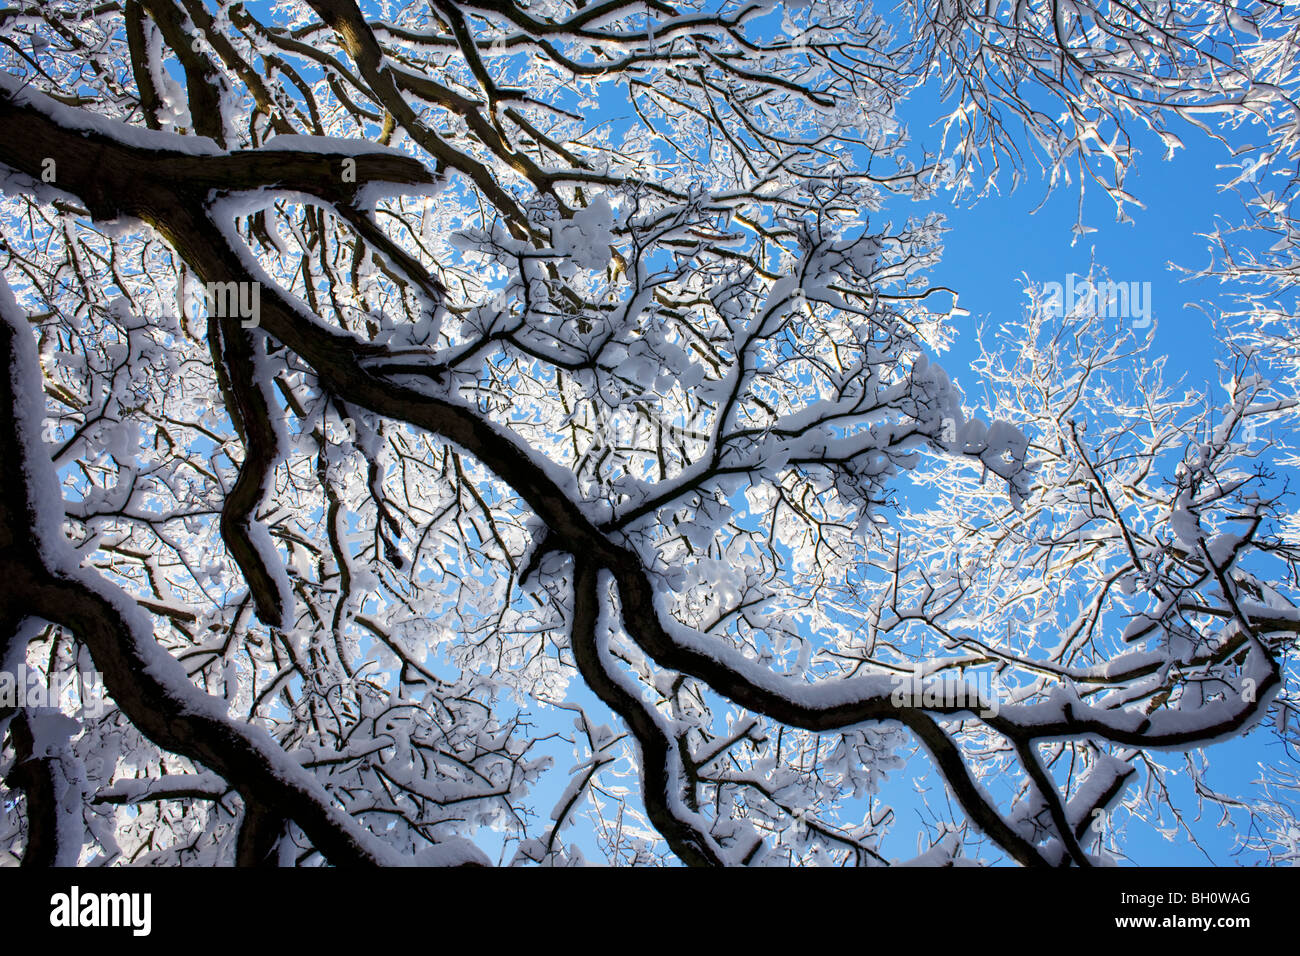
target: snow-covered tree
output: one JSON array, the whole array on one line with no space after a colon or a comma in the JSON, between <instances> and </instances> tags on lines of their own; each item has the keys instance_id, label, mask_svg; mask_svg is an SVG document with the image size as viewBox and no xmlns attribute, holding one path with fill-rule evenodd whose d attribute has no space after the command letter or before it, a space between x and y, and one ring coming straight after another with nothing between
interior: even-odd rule
<instances>
[{"instance_id":1,"label":"snow-covered tree","mask_svg":"<svg viewBox=\"0 0 1300 956\"><path fill-rule=\"evenodd\" d=\"M0 698L1 853L27 863L283 864L581 863L583 841L617 864L908 863L883 842L911 822L891 808L890 781L922 759L935 781L914 862L1089 866L1124 858L1124 828L1185 817L1170 755L1185 759L1195 797L1250 821L1242 847L1267 859L1296 859L1295 766L1274 768L1247 801L1210 786L1203 747L1259 728L1295 744L1300 523L1285 481L1300 459L1286 439L1300 417L1295 319L1298 54L1295 7L1265 2L913 2L883 14L841 0L430 0L286 0L272 5L203 0L21 1L0 11L0 667L24 680ZM954 337L955 294L926 280L941 251L941 216L883 217L942 190L986 194L1004 167L1064 189L1099 183L1124 215L1132 136L1154 134L1172 151L1195 128L1263 137L1228 172L1252 216L1219 232L1222 275L1266 284L1243 308L1222 310L1222 394L1197 395L1173 383L1132 332L1116 337L1100 297L1069 304L1033 288L1031 308L982 347L974 406L936 361ZM896 114L900 103L933 78L954 94L940 153L917 153Z\"/></svg>"}]
</instances>

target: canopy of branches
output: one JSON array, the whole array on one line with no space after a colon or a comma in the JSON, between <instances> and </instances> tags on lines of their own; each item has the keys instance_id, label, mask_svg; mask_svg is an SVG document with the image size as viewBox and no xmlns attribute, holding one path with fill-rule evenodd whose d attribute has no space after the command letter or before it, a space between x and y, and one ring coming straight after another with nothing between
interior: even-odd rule
<instances>
[{"instance_id":1,"label":"canopy of branches","mask_svg":"<svg viewBox=\"0 0 1300 956\"><path fill-rule=\"evenodd\" d=\"M283 0L19 0L0 11L0 665L1 858L29 863L308 864L654 863L895 865L921 819L914 862L1087 866L1125 860L1126 837L1214 806L1236 822L1250 860L1300 859L1294 817L1300 522L1288 493L1300 377L1295 331L1300 60L1296 6L1258 0L910 0L894 10L841 0ZM1188 136L1219 138L1243 219L1217 233L1213 273L1242 291L1218 309L1223 390L1206 396L1169 382L1149 338L1108 318L1101 298L1065 304L1040 290L967 369L984 395L974 407L936 360L954 338L955 293L926 280L941 251L943 218L908 206L941 194L977 199L1022 180L1108 195L1124 218L1137 141L1176 151ZM1282 744L1283 761L1228 795L1209 783L1206 745L1248 734ZM914 148L897 110L927 83L948 94L937 152ZM891 792L902 768L931 774L925 797Z\"/></svg>"}]
</instances>

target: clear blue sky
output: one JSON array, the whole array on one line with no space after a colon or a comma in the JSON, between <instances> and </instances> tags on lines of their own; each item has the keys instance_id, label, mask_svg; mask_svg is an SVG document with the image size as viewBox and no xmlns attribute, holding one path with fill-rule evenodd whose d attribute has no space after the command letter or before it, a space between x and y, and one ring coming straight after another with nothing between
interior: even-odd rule
<instances>
[{"instance_id":1,"label":"clear blue sky","mask_svg":"<svg viewBox=\"0 0 1300 956\"><path fill-rule=\"evenodd\" d=\"M1025 311L1024 280L1065 283L1067 274L1087 275L1092 261L1115 282L1150 282L1156 333L1151 348L1168 357L1167 382L1185 376L1187 387L1209 392L1213 403L1223 402L1214 365L1217 354L1209 315L1193 304L1225 304L1228 288L1214 280L1192 279L1170 267L1171 261L1192 270L1208 266L1210 241L1196 234L1212 231L1216 216L1235 223L1244 215L1238 197L1218 190L1233 174L1215 167L1231 160L1226 148L1190 125L1173 126L1187 146L1168 161L1157 137L1133 130L1134 143L1141 151L1137 165L1129 174L1124 187L1147 207L1128 209L1133 223L1116 223L1114 204L1091 182L1084 199L1083 223L1096 229L1072 244L1078 209L1077 185L1062 185L1044 202L1046 187L1035 167L1013 193L1007 175L1002 193L958 206L949 197L921 206L944 211L950 227L941 264L930 273L933 284L955 288L969 316L957 319L961 330L954 349L940 361L973 400L977 381L968 364L977 353L974 332L981 320L992 327ZM1192 825L1209 858L1179 833L1168 842L1147 825L1128 826L1124 849L1141 865L1231 865L1242 861L1231 855L1236 829L1216 826L1218 810L1207 807L1205 820ZM1212 747L1210 783L1228 793L1245 788L1258 774L1258 761L1278 762L1282 757L1276 738L1259 729L1247 738ZM928 89L904 105L901 115L918 147L939 148L941 129L931 123L954 108ZM1184 771L1173 784L1182 805L1194 813L1196 804ZM1181 753L1160 757L1170 768L1186 768ZM895 207L900 218L918 205L907 203Z\"/></svg>"}]
</instances>

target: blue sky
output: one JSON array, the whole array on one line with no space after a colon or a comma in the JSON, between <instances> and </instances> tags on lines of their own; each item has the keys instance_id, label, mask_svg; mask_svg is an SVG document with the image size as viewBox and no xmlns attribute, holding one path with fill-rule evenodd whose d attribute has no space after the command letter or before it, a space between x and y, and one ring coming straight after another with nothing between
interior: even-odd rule
<instances>
[{"instance_id":1,"label":"blue sky","mask_svg":"<svg viewBox=\"0 0 1300 956\"><path fill-rule=\"evenodd\" d=\"M1170 372L1188 374L1193 382L1215 381L1210 317L1187 305L1220 297L1225 290L1216 280L1192 279L1171 267L1171 262L1193 270L1209 265L1210 241L1196 234L1212 231L1216 215L1235 222L1244 212L1235 194L1218 192L1230 172L1214 168L1230 159L1225 147L1191 126L1176 127L1187 147L1167 161L1157 137L1135 130L1133 140L1142 152L1124 187L1147 207L1128 209L1132 223L1116 223L1114 204L1091 181L1085 194L1082 220L1097 231L1076 238L1072 230L1078 213L1078 184L1061 185L1049 196L1036 166L1013 192L1006 174L1001 191L977 202L952 203L951 195L919 206L945 212L949 227L942 263L931 272L932 282L960 290L960 305L972 314L962 319L961 337L954 356L948 360L950 373L962 380L960 359L973 355L974 330L981 317L996 324L1022 312L1028 301L1023 291L1024 276L1037 283L1064 282L1067 274L1087 275L1092 260L1118 282L1152 282L1152 299L1157 330L1154 347L1169 355ZM932 120L953 108L927 89L903 105L901 112L916 145L936 150L942 137Z\"/></svg>"},{"instance_id":2,"label":"blue sky","mask_svg":"<svg viewBox=\"0 0 1300 956\"><path fill-rule=\"evenodd\" d=\"M1187 387L1208 395L1214 404L1224 400L1214 363L1218 353L1209 314L1195 305L1227 304L1231 288L1215 280L1190 279L1170 263L1196 270L1210 263L1210 240L1196 234L1212 231L1217 217L1235 224L1245 214L1237 195L1219 189L1234 173L1214 167L1232 161L1226 147L1188 124L1173 127L1187 146L1167 161L1157 137L1136 129L1132 136L1141 153L1124 186L1147 208L1128 208L1132 223L1116 223L1115 206L1093 182L1085 194L1083 222L1097 230L1075 239L1073 228L1079 211L1077 185L1061 185L1050 197L1036 166L1013 192L1007 175L1003 190L977 202L953 203L951 196L919 206L944 211L949 225L942 262L930 272L931 283L959 290L961 306L972 314L955 319L960 323L956 345L940 361L973 402L977 381L968 364L977 353L974 330L982 322L992 329L1024 312L1024 281L1065 283L1068 274L1087 275L1093 262L1116 282L1150 282L1156 334L1150 348L1167 358L1166 381L1183 378ZM1217 826L1218 809L1207 807L1204 819L1191 825L1206 852L1197 849L1181 831L1170 842L1139 821L1128 824L1123 847L1139 865L1231 865L1243 862L1230 854L1238 834L1232 826ZM1230 793L1243 791L1258 774L1258 762L1278 763L1285 758L1276 737L1259 728L1247 738L1209 747L1211 785ZM928 89L904 104L900 114L918 147L938 149L942 131L932 122L954 108ZM1196 800L1184 771L1171 785L1194 815ZM901 794L899 833L907 832L906 815L919 813L918 802ZM1158 758L1169 768L1185 768L1184 756L1175 752ZM919 204L905 203L893 208L900 217L917 209ZM914 760L903 777L924 772L922 761Z\"/></svg>"}]
</instances>

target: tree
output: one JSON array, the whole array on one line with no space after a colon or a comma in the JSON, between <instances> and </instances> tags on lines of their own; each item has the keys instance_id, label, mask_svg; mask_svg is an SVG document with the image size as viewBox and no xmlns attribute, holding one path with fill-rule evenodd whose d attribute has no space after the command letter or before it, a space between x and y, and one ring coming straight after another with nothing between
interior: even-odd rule
<instances>
[{"instance_id":1,"label":"tree","mask_svg":"<svg viewBox=\"0 0 1300 956\"><path fill-rule=\"evenodd\" d=\"M1248 183L1296 168L1295 10L1269 3L913 4L886 17L846 3L432 0L428 5L312 0L273 11L199 0L18 4L3 19L0 481L3 671L32 677L4 707L6 798L0 845L25 862L483 864L498 832L515 863L581 861L568 829L581 816L611 862L890 864L882 838L900 822L879 797L888 775L919 747L944 787L918 862L1007 859L1026 865L1091 865L1124 855L1106 814L1182 812L1161 753L1185 753L1201 799L1251 817L1253 851L1293 859L1284 767L1244 805L1208 788L1201 747L1259 726L1295 742L1298 524L1285 490L1297 411L1294 309L1261 298L1295 289L1294 179L1262 201L1284 241L1260 258L1257 230L1221 236L1225 267L1269 282L1223 330L1224 401L1168 387L1137 341L1108 333L1104 296L1066 303L1039 290L1020 326L976 364L988 399L975 409L933 359L951 338L956 295L925 280L941 249L943 218L930 213L881 229L874 214L943 190L985 192L1006 163L1022 177L1036 154L1049 184L1099 182L1125 214L1133 118L1177 149L1179 125L1266 130ZM916 155L895 110L932 76L959 94L941 152ZM545 751L571 723L577 761L548 820L532 795L563 772ZM56 707L69 673L103 679L103 707L86 684Z\"/></svg>"}]
</instances>

